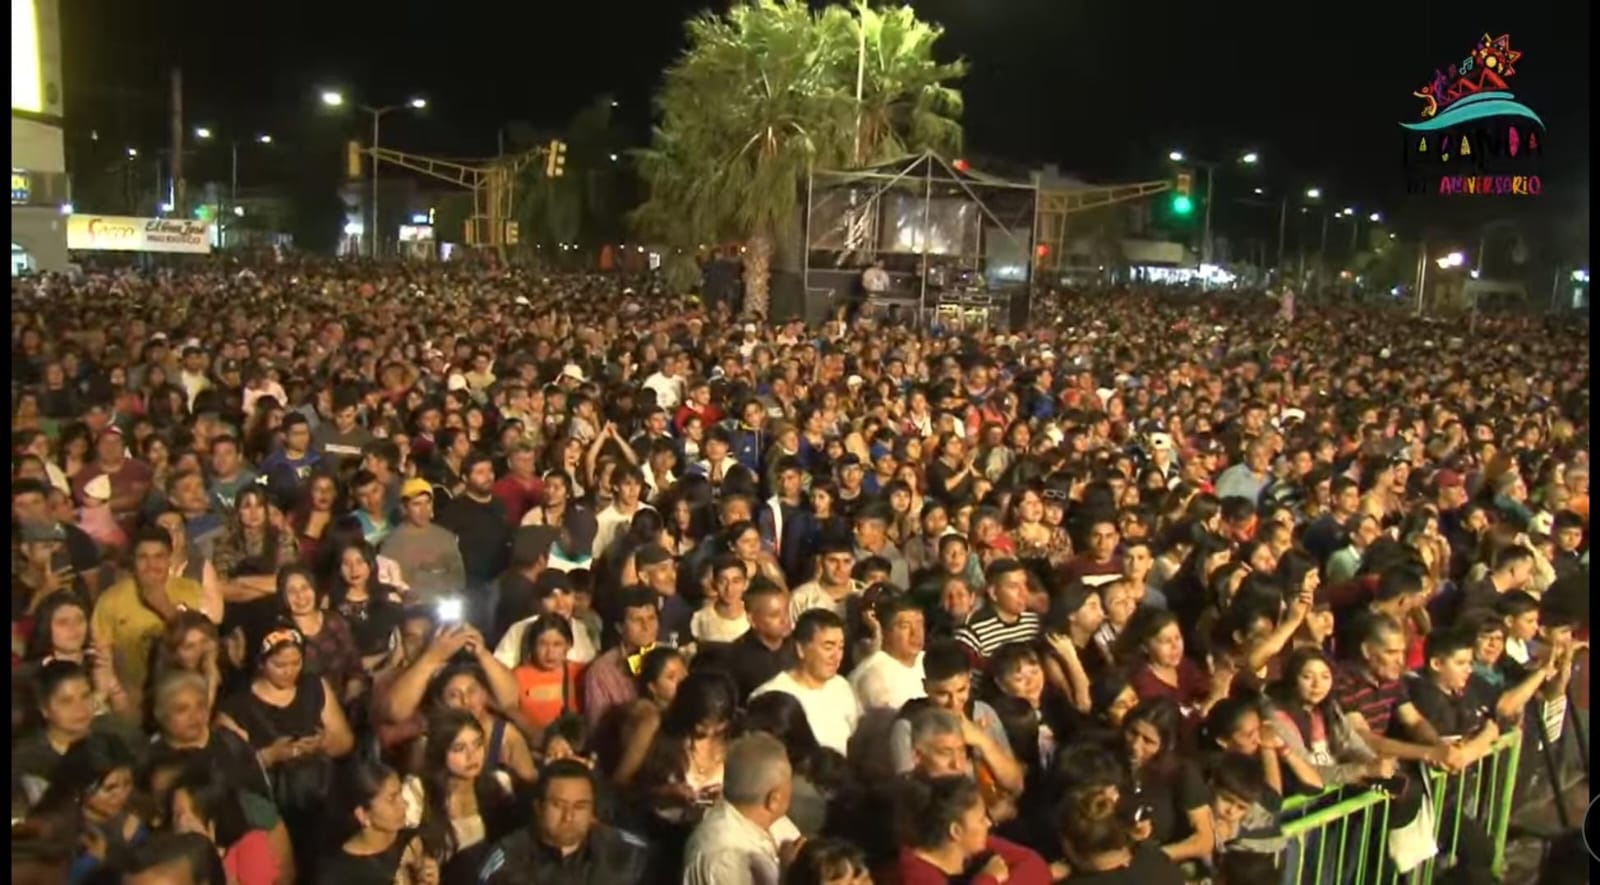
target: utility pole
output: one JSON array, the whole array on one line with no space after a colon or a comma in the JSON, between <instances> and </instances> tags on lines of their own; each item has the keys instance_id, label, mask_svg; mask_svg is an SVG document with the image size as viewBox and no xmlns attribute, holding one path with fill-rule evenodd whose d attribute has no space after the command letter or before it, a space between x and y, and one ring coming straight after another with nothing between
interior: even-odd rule
<instances>
[{"instance_id":1,"label":"utility pole","mask_svg":"<svg viewBox=\"0 0 1600 885\"><path fill-rule=\"evenodd\" d=\"M221 213L218 221L219 229L222 233L222 247L227 248L226 231L232 225L227 215L236 211L235 208L238 204L237 190L238 186L238 142L235 138L231 143L231 176L230 183L229 204L225 212Z\"/></svg>"},{"instance_id":2,"label":"utility pole","mask_svg":"<svg viewBox=\"0 0 1600 885\"><path fill-rule=\"evenodd\" d=\"M379 256L378 238L379 234L379 220L378 211L379 187L378 170L380 162L379 145L380 120L382 115L382 110L372 110L373 131L372 136L372 168L371 201L372 218L370 232L369 256L376 260Z\"/></svg>"},{"instance_id":3,"label":"utility pole","mask_svg":"<svg viewBox=\"0 0 1600 885\"><path fill-rule=\"evenodd\" d=\"M1214 199L1214 176L1215 164L1207 164L1206 204L1203 224L1202 263L1212 263L1213 250L1211 230L1212 206Z\"/></svg>"},{"instance_id":4,"label":"utility pole","mask_svg":"<svg viewBox=\"0 0 1600 885\"><path fill-rule=\"evenodd\" d=\"M174 214L180 217L187 217L186 196L182 165L184 142L181 69L174 68L171 73L171 121L172 149L171 170L173 191L172 202ZM158 207L160 202L158 189Z\"/></svg>"},{"instance_id":5,"label":"utility pole","mask_svg":"<svg viewBox=\"0 0 1600 885\"><path fill-rule=\"evenodd\" d=\"M1321 231L1317 264L1318 280L1318 290L1325 290L1327 267L1326 255L1328 224L1328 212L1322 211Z\"/></svg>"},{"instance_id":6,"label":"utility pole","mask_svg":"<svg viewBox=\"0 0 1600 885\"><path fill-rule=\"evenodd\" d=\"M1281 282L1282 272L1285 254L1285 245L1287 210L1287 195L1281 197L1280 206L1280 221L1278 231L1277 256L1276 264Z\"/></svg>"},{"instance_id":7,"label":"utility pole","mask_svg":"<svg viewBox=\"0 0 1600 885\"><path fill-rule=\"evenodd\" d=\"M1425 290L1427 271L1427 258L1428 252L1425 238L1419 245L1418 276L1416 304L1416 312L1419 317L1423 315Z\"/></svg>"}]
</instances>

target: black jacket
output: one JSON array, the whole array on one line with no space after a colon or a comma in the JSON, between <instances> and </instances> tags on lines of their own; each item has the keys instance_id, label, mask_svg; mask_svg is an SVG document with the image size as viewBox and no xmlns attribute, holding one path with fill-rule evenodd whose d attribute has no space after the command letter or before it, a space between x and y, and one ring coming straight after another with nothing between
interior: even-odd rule
<instances>
[{"instance_id":1,"label":"black jacket","mask_svg":"<svg viewBox=\"0 0 1600 885\"><path fill-rule=\"evenodd\" d=\"M484 863L478 880L484 885L633 885L649 881L649 848L643 840L629 833L596 823L579 851L566 856L538 841L532 828L525 827L495 844Z\"/></svg>"}]
</instances>

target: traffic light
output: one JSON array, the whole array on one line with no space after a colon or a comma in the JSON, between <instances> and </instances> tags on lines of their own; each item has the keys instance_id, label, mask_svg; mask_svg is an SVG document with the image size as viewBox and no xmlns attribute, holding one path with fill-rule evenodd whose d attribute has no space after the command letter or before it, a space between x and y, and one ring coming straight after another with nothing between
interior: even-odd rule
<instances>
[{"instance_id":1,"label":"traffic light","mask_svg":"<svg viewBox=\"0 0 1600 885\"><path fill-rule=\"evenodd\" d=\"M563 141L552 139L547 146L546 174L548 178L555 178L563 176L567 146Z\"/></svg>"},{"instance_id":2,"label":"traffic light","mask_svg":"<svg viewBox=\"0 0 1600 885\"><path fill-rule=\"evenodd\" d=\"M1182 216L1188 215L1193 212L1192 183L1192 175L1187 172L1181 172L1177 174L1171 206L1173 213Z\"/></svg>"},{"instance_id":3,"label":"traffic light","mask_svg":"<svg viewBox=\"0 0 1600 885\"><path fill-rule=\"evenodd\" d=\"M351 140L347 142L346 155L346 177L350 180L358 180L362 178L362 149L359 141Z\"/></svg>"}]
</instances>

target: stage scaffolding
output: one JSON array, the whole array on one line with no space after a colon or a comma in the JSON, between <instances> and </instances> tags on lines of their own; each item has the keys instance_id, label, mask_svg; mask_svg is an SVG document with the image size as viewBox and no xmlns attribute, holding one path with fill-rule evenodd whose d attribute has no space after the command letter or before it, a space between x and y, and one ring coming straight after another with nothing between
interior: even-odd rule
<instances>
[{"instance_id":1,"label":"stage scaffolding","mask_svg":"<svg viewBox=\"0 0 1600 885\"><path fill-rule=\"evenodd\" d=\"M1035 184L1007 181L953 165L931 151L860 170L815 170L808 176L803 236L805 240L804 284L807 300L824 299L831 308L853 292L863 270L881 258L894 283L891 297L869 301L892 309L914 309L919 323L926 325L938 318L942 325L1014 327L1025 323L1032 285L1039 195Z\"/></svg>"}]
</instances>

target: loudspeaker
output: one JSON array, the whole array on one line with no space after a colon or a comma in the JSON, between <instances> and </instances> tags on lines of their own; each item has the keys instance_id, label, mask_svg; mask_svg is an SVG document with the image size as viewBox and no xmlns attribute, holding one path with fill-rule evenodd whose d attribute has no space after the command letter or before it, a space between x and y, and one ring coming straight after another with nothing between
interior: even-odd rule
<instances>
[{"instance_id":1,"label":"loudspeaker","mask_svg":"<svg viewBox=\"0 0 1600 885\"><path fill-rule=\"evenodd\" d=\"M770 278L769 321L775 323L784 323L797 319L808 318L803 276L800 272L777 270L772 273Z\"/></svg>"}]
</instances>

